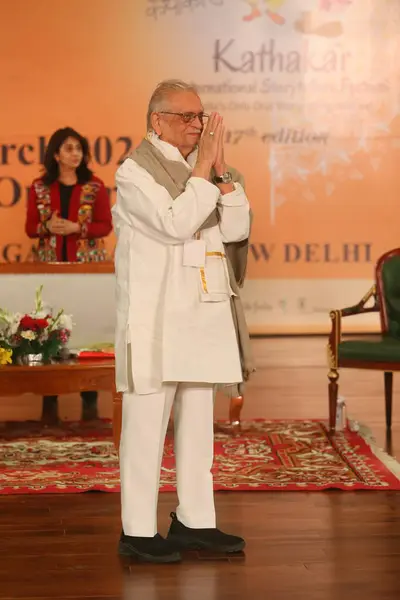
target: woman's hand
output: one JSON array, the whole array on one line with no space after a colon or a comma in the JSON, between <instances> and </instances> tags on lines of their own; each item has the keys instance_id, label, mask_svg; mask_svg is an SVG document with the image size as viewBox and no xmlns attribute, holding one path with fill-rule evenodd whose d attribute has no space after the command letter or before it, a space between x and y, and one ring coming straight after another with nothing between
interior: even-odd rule
<instances>
[{"instance_id":1,"label":"woman's hand","mask_svg":"<svg viewBox=\"0 0 400 600\"><path fill-rule=\"evenodd\" d=\"M65 219L60 218L58 212L53 212L51 218L46 222L46 227L51 234L56 235L61 235L65 236L77 233L80 233L80 227L79 223L75 222Z\"/></svg>"},{"instance_id":2,"label":"woman's hand","mask_svg":"<svg viewBox=\"0 0 400 600\"><path fill-rule=\"evenodd\" d=\"M65 235L63 236L80 233L81 229L80 225L79 223L68 220L63 220L62 227L62 231L61 235Z\"/></svg>"}]
</instances>

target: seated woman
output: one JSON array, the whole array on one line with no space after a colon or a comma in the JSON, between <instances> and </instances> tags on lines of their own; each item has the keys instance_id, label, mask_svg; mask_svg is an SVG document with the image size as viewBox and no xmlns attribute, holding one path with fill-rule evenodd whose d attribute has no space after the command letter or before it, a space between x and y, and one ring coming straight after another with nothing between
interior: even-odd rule
<instances>
[{"instance_id":1,"label":"seated woman","mask_svg":"<svg viewBox=\"0 0 400 600\"><path fill-rule=\"evenodd\" d=\"M53 133L49 141L44 158L44 174L33 181L29 194L25 229L29 238L38 238L36 253L37 260L44 262L84 262L101 261L106 259L103 237L107 236L112 230L112 222L109 195L102 181L93 175L88 166L89 158L89 148L87 140L72 128L66 127ZM82 419L87 420L97 419L97 391L81 392L82 402ZM42 419L48 422L57 421L57 396L46 396L43 400L43 408Z\"/></svg>"}]
</instances>

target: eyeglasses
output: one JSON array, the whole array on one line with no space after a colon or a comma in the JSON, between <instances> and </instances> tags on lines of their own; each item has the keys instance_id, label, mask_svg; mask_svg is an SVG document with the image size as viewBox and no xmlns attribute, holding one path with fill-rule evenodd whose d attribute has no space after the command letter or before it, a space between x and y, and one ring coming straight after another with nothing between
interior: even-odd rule
<instances>
[{"instance_id":1,"label":"eyeglasses","mask_svg":"<svg viewBox=\"0 0 400 600\"><path fill-rule=\"evenodd\" d=\"M160 111L160 114L166 114L179 116L185 124L188 124L192 122L197 118L199 119L202 124L204 120L205 119L209 118L209 115L203 112L198 113L188 112L178 112Z\"/></svg>"}]
</instances>

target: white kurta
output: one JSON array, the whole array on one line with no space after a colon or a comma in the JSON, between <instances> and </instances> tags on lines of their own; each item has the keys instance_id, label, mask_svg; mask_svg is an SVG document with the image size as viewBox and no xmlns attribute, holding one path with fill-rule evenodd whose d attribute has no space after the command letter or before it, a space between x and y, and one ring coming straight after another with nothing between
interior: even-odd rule
<instances>
[{"instance_id":1,"label":"white kurta","mask_svg":"<svg viewBox=\"0 0 400 600\"><path fill-rule=\"evenodd\" d=\"M223 243L244 240L249 236L249 204L243 189L238 183L234 192L221 196L219 188L202 178L190 177L184 192L173 200L165 188L159 185L147 171L128 157L116 173L117 201L112 210L117 242L115 261L117 283L116 382L118 391L134 391L140 395L159 392L164 382L235 383L242 381L240 358L230 306L230 289ZM184 265L184 248L217 205L220 215L219 225L200 232L207 251L204 268ZM183 162L190 171L196 160L196 151L185 162L178 149L154 137L150 140L168 159Z\"/></svg>"}]
</instances>

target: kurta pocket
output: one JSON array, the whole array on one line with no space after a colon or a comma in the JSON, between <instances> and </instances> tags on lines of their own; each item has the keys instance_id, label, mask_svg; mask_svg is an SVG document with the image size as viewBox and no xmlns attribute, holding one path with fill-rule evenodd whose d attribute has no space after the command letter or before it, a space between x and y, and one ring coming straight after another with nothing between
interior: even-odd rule
<instances>
[{"instance_id":1,"label":"kurta pocket","mask_svg":"<svg viewBox=\"0 0 400 600\"><path fill-rule=\"evenodd\" d=\"M224 254L220 252L206 252L206 263L204 268L200 268L199 271L201 297L202 301L208 301L212 302L225 301L230 298L231 292L229 282L229 278L226 265L226 259Z\"/></svg>"}]
</instances>

